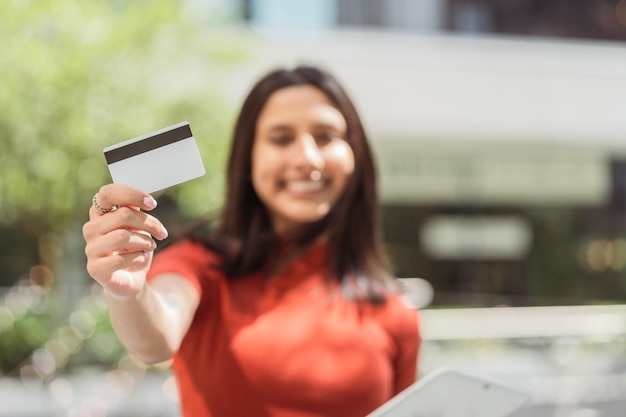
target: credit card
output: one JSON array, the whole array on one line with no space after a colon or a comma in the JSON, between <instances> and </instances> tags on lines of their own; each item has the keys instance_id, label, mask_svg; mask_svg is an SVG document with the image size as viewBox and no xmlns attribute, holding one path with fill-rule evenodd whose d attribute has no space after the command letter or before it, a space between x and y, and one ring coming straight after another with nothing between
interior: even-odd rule
<instances>
[{"instance_id":1,"label":"credit card","mask_svg":"<svg viewBox=\"0 0 626 417\"><path fill-rule=\"evenodd\" d=\"M138 189L147 193L151 193L203 176L206 172L193 135L189 123L186 121L104 148L104 154L113 182Z\"/></svg>"}]
</instances>

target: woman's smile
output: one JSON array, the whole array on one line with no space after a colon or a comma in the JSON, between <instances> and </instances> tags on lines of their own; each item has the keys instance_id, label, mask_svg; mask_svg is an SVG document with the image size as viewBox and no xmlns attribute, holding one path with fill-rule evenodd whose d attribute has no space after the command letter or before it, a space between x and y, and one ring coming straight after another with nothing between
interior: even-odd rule
<instances>
[{"instance_id":1,"label":"woman's smile","mask_svg":"<svg viewBox=\"0 0 626 417\"><path fill-rule=\"evenodd\" d=\"M290 181L286 181L284 186L287 191L296 194L305 194L303 195L315 194L323 190L325 185L322 180L292 180Z\"/></svg>"}]
</instances>

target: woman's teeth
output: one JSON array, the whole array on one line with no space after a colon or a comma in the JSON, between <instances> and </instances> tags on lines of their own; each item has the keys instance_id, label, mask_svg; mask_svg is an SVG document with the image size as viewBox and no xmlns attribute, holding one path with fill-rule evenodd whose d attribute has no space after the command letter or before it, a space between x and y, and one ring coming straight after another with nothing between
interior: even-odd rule
<instances>
[{"instance_id":1,"label":"woman's teeth","mask_svg":"<svg viewBox=\"0 0 626 417\"><path fill-rule=\"evenodd\" d=\"M287 189L291 191L298 192L312 192L321 190L324 184L320 181L293 181L287 183Z\"/></svg>"}]
</instances>

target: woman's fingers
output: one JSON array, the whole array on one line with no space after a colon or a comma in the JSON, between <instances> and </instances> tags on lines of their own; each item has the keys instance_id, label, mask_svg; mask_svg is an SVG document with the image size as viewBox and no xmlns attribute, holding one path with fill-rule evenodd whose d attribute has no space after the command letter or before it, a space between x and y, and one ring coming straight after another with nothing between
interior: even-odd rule
<instances>
[{"instance_id":1,"label":"woman's fingers","mask_svg":"<svg viewBox=\"0 0 626 417\"><path fill-rule=\"evenodd\" d=\"M89 221L83 225L83 235L86 241L85 252L87 259L87 269L90 275L112 294L123 296L133 296L140 292L145 282L145 274L150 264L156 244L152 237L162 240L168 236L167 230L159 220L145 212L154 209L157 203L150 195L141 191L118 184L109 184L104 186L94 195L89 213Z\"/></svg>"},{"instance_id":2,"label":"woman's fingers","mask_svg":"<svg viewBox=\"0 0 626 417\"><path fill-rule=\"evenodd\" d=\"M145 233L126 229L116 229L102 236L98 239L87 243L85 251L86 255L90 258L108 256L116 253L123 254L127 254L139 252L152 252L156 247L156 242L150 236Z\"/></svg>"},{"instance_id":3,"label":"woman's fingers","mask_svg":"<svg viewBox=\"0 0 626 417\"><path fill-rule=\"evenodd\" d=\"M126 207L120 207L119 209L103 217L101 220L104 226L103 234L114 230L123 228L145 232L160 240L162 240L168 237L168 232L160 221L153 216L141 211Z\"/></svg>"},{"instance_id":4,"label":"woman's fingers","mask_svg":"<svg viewBox=\"0 0 626 417\"><path fill-rule=\"evenodd\" d=\"M138 271L147 266L151 259L153 253L144 251L131 253L119 253L104 257L88 258L87 265L87 270L90 275L106 288L113 289L119 287L126 287L128 291L135 285L140 285L140 281L132 279L132 275L133 271ZM122 280L122 277L130 278ZM120 274L121 270L125 273Z\"/></svg>"},{"instance_id":5,"label":"woman's fingers","mask_svg":"<svg viewBox=\"0 0 626 417\"><path fill-rule=\"evenodd\" d=\"M153 236L157 239L162 240L168 237L168 232L160 221L153 216L135 209L127 207L121 207L103 216L97 216L85 224L83 228L83 232L86 242L120 229L125 230L132 230L146 233Z\"/></svg>"},{"instance_id":6,"label":"woman's fingers","mask_svg":"<svg viewBox=\"0 0 626 417\"><path fill-rule=\"evenodd\" d=\"M109 214L117 208L122 207L128 207L137 208L145 210L152 210L158 205L152 196L142 191L118 184L108 184L101 187L97 194L94 195L91 208L89 213L91 218L98 216L102 216L105 214Z\"/></svg>"}]
</instances>

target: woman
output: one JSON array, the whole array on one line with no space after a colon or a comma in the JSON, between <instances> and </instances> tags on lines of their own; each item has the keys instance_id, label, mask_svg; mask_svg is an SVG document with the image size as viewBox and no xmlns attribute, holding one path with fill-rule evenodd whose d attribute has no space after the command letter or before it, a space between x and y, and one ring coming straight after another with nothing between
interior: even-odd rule
<instances>
[{"instance_id":1,"label":"woman","mask_svg":"<svg viewBox=\"0 0 626 417\"><path fill-rule=\"evenodd\" d=\"M157 219L145 212L156 207L156 201L146 193L115 184L104 185L94 197L89 220L83 228L90 275L104 287L115 332L127 349L148 364L173 358L172 367L178 383L183 416L364 416L415 381L419 339L416 312L406 307L396 293L382 252L377 219L374 164L360 119L348 96L332 76L312 66L270 72L254 86L245 101L236 124L228 168L226 202L218 225L207 239L189 237L170 245L153 258L155 239L167 238L167 231Z\"/></svg>"}]
</instances>

